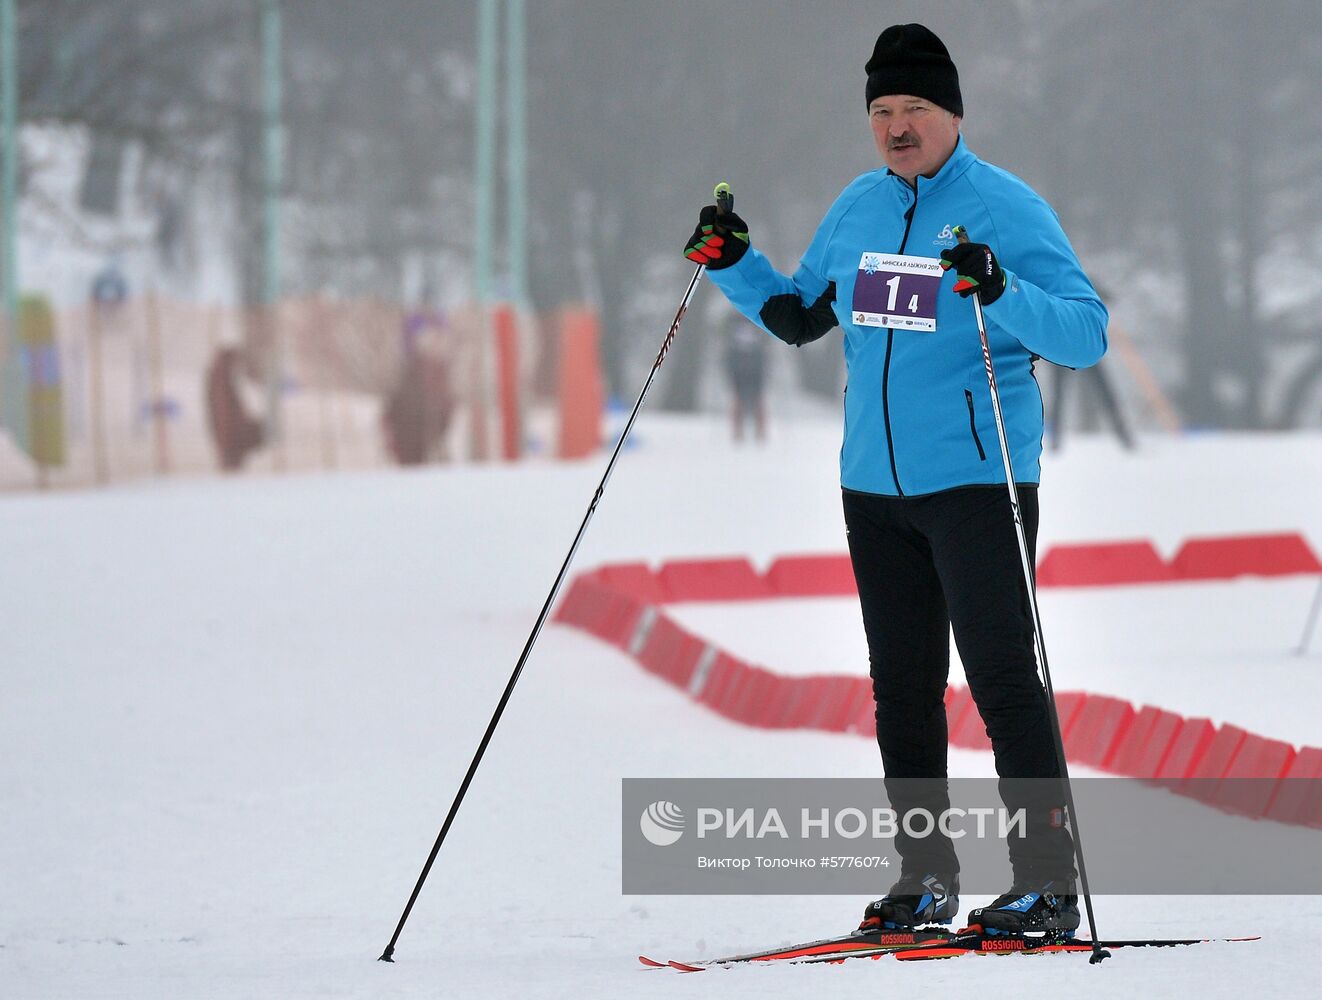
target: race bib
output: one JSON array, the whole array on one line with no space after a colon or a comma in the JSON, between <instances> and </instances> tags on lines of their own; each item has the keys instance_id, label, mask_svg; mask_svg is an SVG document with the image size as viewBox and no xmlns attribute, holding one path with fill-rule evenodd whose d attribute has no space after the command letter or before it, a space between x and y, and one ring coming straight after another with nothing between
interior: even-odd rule
<instances>
[{"instance_id":1,"label":"race bib","mask_svg":"<svg viewBox=\"0 0 1322 1000\"><path fill-rule=\"evenodd\" d=\"M852 321L856 325L931 332L936 330L936 308L938 291L944 273L939 259L911 256L890 255L868 252L861 257L852 303Z\"/></svg>"}]
</instances>

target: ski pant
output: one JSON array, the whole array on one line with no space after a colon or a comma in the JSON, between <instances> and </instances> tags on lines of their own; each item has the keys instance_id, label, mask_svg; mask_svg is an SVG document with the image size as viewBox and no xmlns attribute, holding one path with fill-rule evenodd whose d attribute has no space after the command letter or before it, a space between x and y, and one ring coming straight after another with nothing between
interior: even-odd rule
<instances>
[{"instance_id":1,"label":"ski pant","mask_svg":"<svg viewBox=\"0 0 1322 1000\"><path fill-rule=\"evenodd\" d=\"M889 497L844 490L843 501L850 554L862 608L876 708L876 723L888 797L898 815L923 807L936 816L949 807L947 779L947 722L944 703L949 667L949 637L952 629L969 687L992 744L1002 800L1010 812L1025 809L1024 834L1012 832L1008 846L1016 880L1073 879L1074 841L1061 820L1064 796L1044 689L1037 674L1033 624L1007 488L976 486L919 497ZM904 872L953 873L960 869L951 840L941 833L916 839L901 830L895 841ZM1036 487L1018 487L1023 523L1030 556L1035 553L1038 512Z\"/></svg>"}]
</instances>

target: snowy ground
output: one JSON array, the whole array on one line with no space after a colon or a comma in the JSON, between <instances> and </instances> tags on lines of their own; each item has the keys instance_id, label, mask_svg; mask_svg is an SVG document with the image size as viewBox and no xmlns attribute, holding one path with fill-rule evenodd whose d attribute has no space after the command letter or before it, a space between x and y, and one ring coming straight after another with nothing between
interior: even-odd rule
<instances>
[{"instance_id":1,"label":"snowy ground","mask_svg":"<svg viewBox=\"0 0 1322 1000\"><path fill-rule=\"evenodd\" d=\"M1120 955L1095 969L1075 957L735 970L689 977L637 967L637 953L690 957L844 931L883 884L860 884L857 897L625 897L620 894L620 779L627 776L872 776L876 750L856 736L751 731L704 712L608 647L568 628L547 628L400 944L395 965L376 963L602 469L599 460L575 465L170 483L96 493L0 497L3 696L0 730L0 998L766 997L1010 989L1095 997L1303 993L1322 934L1322 898L1099 898L1098 918L1105 935L1264 933L1259 943ZM1044 592L1043 613L1057 681L1224 720L1299 743L1322 744L1322 653L1291 657L1314 583L1308 579L1181 588ZM719 428L644 416L579 555L579 568L622 559L843 550L832 421L780 427L770 447L730 451ZM1134 459L1104 441L1079 440L1047 469L1042 542L1147 537L1168 553L1188 535L1301 529L1322 550L1322 438L1316 436L1155 439ZM703 630L781 670L863 671L857 618L845 602L799 602L792 610L683 608ZM985 755L953 753L955 774L988 773Z\"/></svg>"}]
</instances>

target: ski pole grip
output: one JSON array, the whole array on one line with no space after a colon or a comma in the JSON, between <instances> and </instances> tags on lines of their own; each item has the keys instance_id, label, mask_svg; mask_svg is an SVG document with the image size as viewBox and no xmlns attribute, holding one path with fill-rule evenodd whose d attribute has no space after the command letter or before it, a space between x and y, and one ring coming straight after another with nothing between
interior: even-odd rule
<instances>
[{"instance_id":1,"label":"ski pole grip","mask_svg":"<svg viewBox=\"0 0 1322 1000\"><path fill-rule=\"evenodd\" d=\"M718 215L725 215L733 212L733 205L734 201L731 187L727 182L721 182L714 188L714 194Z\"/></svg>"},{"instance_id":2,"label":"ski pole grip","mask_svg":"<svg viewBox=\"0 0 1322 1000\"><path fill-rule=\"evenodd\" d=\"M967 230L961 225L956 225L952 231L960 244L968 244L970 240Z\"/></svg>"}]
</instances>

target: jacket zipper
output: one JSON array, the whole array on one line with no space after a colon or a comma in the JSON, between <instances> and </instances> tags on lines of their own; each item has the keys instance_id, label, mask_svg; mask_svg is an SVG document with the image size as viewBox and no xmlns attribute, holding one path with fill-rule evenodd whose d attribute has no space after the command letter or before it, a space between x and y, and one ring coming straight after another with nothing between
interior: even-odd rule
<instances>
[{"instance_id":1,"label":"jacket zipper","mask_svg":"<svg viewBox=\"0 0 1322 1000\"><path fill-rule=\"evenodd\" d=\"M986 461L986 455L976 428L976 424L973 395L969 389L965 389L964 392L966 399L969 413L971 433L979 455L980 461Z\"/></svg>"},{"instance_id":2,"label":"jacket zipper","mask_svg":"<svg viewBox=\"0 0 1322 1000\"><path fill-rule=\"evenodd\" d=\"M890 364L892 354L894 331L887 327L887 344L883 375L883 413L886 430L889 459L893 478L899 496L905 495L899 482L893 437L889 413L888 389ZM918 195L917 183L915 179L914 190L914 201L905 214L906 226L898 254L903 254L905 249L915 213Z\"/></svg>"}]
</instances>

